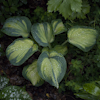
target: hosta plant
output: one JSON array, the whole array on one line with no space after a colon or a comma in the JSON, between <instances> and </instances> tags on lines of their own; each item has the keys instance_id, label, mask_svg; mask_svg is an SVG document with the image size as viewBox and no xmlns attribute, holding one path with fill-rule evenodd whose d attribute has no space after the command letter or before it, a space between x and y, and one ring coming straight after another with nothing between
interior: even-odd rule
<instances>
[{"instance_id":1,"label":"hosta plant","mask_svg":"<svg viewBox=\"0 0 100 100\"><path fill-rule=\"evenodd\" d=\"M74 45L85 52L89 51L93 46L96 43L96 39L98 35L97 31L94 29L86 27L81 27L79 26L73 27L67 32L67 36L65 42L60 45L58 44L53 47L51 43L53 43L57 35L67 31L67 29L64 25L62 21L60 19L54 20L50 23L46 22L40 23L36 23L32 25L30 21L27 17L23 16L18 17L17 15L16 17L12 17L7 19L4 24L2 30L4 33L10 36L15 36L17 37L22 36L22 39L21 37L15 40L7 47L6 51L6 55L12 65L19 66L23 64L26 60L36 52L38 51L41 52L37 60L33 61L33 63L24 67L23 70L22 74L27 80L31 81L32 84L36 86L39 86L43 84L44 80L46 81L57 88L59 88L59 84L63 78L66 72L67 68L67 63L65 58L64 57L68 51L68 49L66 43L68 42ZM67 38L68 36L68 40Z\"/></svg>"}]
</instances>

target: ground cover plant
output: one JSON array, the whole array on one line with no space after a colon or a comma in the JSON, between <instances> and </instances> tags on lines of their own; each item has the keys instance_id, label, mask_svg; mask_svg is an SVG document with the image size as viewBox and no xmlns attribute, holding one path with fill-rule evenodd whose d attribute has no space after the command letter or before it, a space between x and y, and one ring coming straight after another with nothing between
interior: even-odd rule
<instances>
[{"instance_id":1,"label":"ground cover plant","mask_svg":"<svg viewBox=\"0 0 100 100\"><path fill-rule=\"evenodd\" d=\"M99 54L100 45L99 47L100 42L99 35L99 21L100 23L99 5L98 0L95 1L93 0L92 1L88 0L88 6L90 10L88 10L88 15L84 15L86 19L82 20L81 17L78 21L75 16L73 16L74 18L69 17L67 21L67 17L66 20L57 13L51 13L45 12L42 8L38 7L30 14L35 16L31 17L29 13L31 11L27 9L23 11L27 12L25 14L23 13L24 16L19 16L8 18L5 23L3 27L3 31L2 33L5 38L5 36L3 33L7 34L10 39L12 35L11 32L12 34L17 36L13 36L11 40L11 44L6 46L6 53L7 57L11 63L11 67L12 65L16 68L17 65L18 69L23 68L23 71L20 71L23 75L28 81L31 81L32 85L36 86L40 86L38 88L44 83L45 84L44 80L48 82L50 84L58 88L58 91L67 94L71 90L77 98L76 99L81 98L87 100L99 100L100 96L99 81L100 76L99 72L100 60ZM54 75L48 74L50 73L45 72L45 69L42 70L43 66L47 66L45 62L50 62L50 67L46 67L49 71L52 64L58 66L61 59L57 62L60 55L65 60L67 67L62 76L64 76L59 78L59 75L60 71L55 71L57 67L56 68L52 67L54 69L51 71ZM27 45L30 49L26 50L28 51L25 53L29 55L23 56L22 61L16 62L17 61L18 61L17 57L21 55L24 51L24 47L27 48ZM54 32L57 27L58 26L63 26L64 30L58 34ZM35 56L37 52L39 53L37 59L33 59L29 65L27 62L29 58ZM4 50L2 44L1 45L0 53L4 56L5 56ZM57 56L56 57L49 56L56 52ZM52 30L52 32L44 31L42 30L45 29ZM39 38L43 32L45 33L42 38ZM85 35L84 36L82 32L83 30L85 34L88 34L88 36ZM17 43L22 45L17 47ZM38 47L36 51L34 51L35 47ZM33 47L34 55L31 51ZM48 94L45 95L50 99ZM12 26L17 25L17 27L12 28L14 27ZM71 100L74 100L75 98L72 97ZM32 76L36 77L33 80ZM50 34L46 36L45 34L46 34L50 33ZM47 42L42 42L46 40L47 38ZM9 20L13 20L11 22L11 24ZM37 31L41 29L41 32ZM7 30L7 32L4 32L4 30ZM19 34L21 33L27 33L25 34ZM89 36L90 34L91 32L92 36ZM23 41L23 45L22 44L21 40ZM54 23L58 22L56 25ZM9 30L13 30L9 32L8 30ZM7 56L7 54L8 50L9 52ZM14 52L18 52L17 53L14 54ZM80 33L80 36L77 34ZM87 38L89 37L87 36L91 37L92 38ZM11 55L14 55L14 56L11 57ZM28 28L30 25L30 29ZM39 26L43 26L42 28ZM2 39L3 41L3 38L1 35ZM32 45L28 44L32 43ZM47 77L49 77L50 81ZM56 19L61 18L58 20ZM31 25L28 24L31 23ZM37 34L35 34L36 31ZM56 63L53 62L56 61ZM56 20L51 20L54 19ZM32 32L33 29L33 34ZM18 34L15 33L17 32ZM96 41L97 38L97 43ZM16 56L15 58L13 57ZM36 72L35 74L33 73ZM35 32L34 31L35 28Z\"/></svg>"},{"instance_id":2,"label":"ground cover plant","mask_svg":"<svg viewBox=\"0 0 100 100\"><path fill-rule=\"evenodd\" d=\"M7 99L5 100L10 99L8 100L13 99L21 99L21 100L23 99L28 100L26 99L31 100L33 99L29 96L29 94L25 91L25 87L21 88L17 86L10 86L9 83L9 79L6 77L0 75L0 99Z\"/></svg>"}]
</instances>

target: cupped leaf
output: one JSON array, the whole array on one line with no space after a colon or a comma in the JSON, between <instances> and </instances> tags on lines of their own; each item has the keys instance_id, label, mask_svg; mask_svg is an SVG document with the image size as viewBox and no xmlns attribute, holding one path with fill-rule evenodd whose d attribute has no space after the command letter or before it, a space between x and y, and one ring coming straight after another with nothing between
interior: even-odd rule
<instances>
[{"instance_id":1,"label":"cupped leaf","mask_svg":"<svg viewBox=\"0 0 100 100\"><path fill-rule=\"evenodd\" d=\"M66 45L61 46L63 45L57 45L52 49L55 51L62 54L64 56L68 53L68 49Z\"/></svg>"},{"instance_id":2,"label":"cupped leaf","mask_svg":"<svg viewBox=\"0 0 100 100\"><path fill-rule=\"evenodd\" d=\"M6 87L9 82L9 79L6 77L0 75L0 90L1 90Z\"/></svg>"},{"instance_id":3,"label":"cupped leaf","mask_svg":"<svg viewBox=\"0 0 100 100\"><path fill-rule=\"evenodd\" d=\"M59 88L59 83L63 78L66 72L67 65L66 62L65 57L64 59L63 55L60 54L54 51L53 51L50 53L44 51L43 54L42 52L38 59L37 66L37 68L38 72L42 79L43 79L49 83L53 86L56 86L54 87Z\"/></svg>"},{"instance_id":4,"label":"cupped leaf","mask_svg":"<svg viewBox=\"0 0 100 100\"><path fill-rule=\"evenodd\" d=\"M80 49L85 52L88 52L93 46L96 42L96 39L98 35L98 32L94 29L86 27L81 27L77 26L72 28L68 31L68 42L72 44Z\"/></svg>"},{"instance_id":5,"label":"cupped leaf","mask_svg":"<svg viewBox=\"0 0 100 100\"><path fill-rule=\"evenodd\" d=\"M42 52L46 52L45 51L49 52L51 50L47 47L44 47L42 50Z\"/></svg>"},{"instance_id":6,"label":"cupped leaf","mask_svg":"<svg viewBox=\"0 0 100 100\"><path fill-rule=\"evenodd\" d=\"M17 36L28 37L31 30L31 22L30 21L27 17L23 16L18 17L20 16L13 16L15 17L8 18L5 22L3 26L2 31L3 32L8 35L11 36Z\"/></svg>"},{"instance_id":7,"label":"cupped leaf","mask_svg":"<svg viewBox=\"0 0 100 100\"><path fill-rule=\"evenodd\" d=\"M49 43L53 42L54 38L52 28L50 24L46 22L42 23L38 23L34 24L33 25L31 29L31 31L32 35L37 43L42 46L49 46Z\"/></svg>"},{"instance_id":8,"label":"cupped leaf","mask_svg":"<svg viewBox=\"0 0 100 100\"><path fill-rule=\"evenodd\" d=\"M32 100L32 99L29 94L25 91L26 90L17 86L9 86L5 88L0 92L0 99L9 100Z\"/></svg>"},{"instance_id":9,"label":"cupped leaf","mask_svg":"<svg viewBox=\"0 0 100 100\"><path fill-rule=\"evenodd\" d=\"M86 85L85 83L83 87L84 89L85 90L89 93L95 96L100 96L100 88L99 87L94 84L96 83L86 83Z\"/></svg>"},{"instance_id":10,"label":"cupped leaf","mask_svg":"<svg viewBox=\"0 0 100 100\"><path fill-rule=\"evenodd\" d=\"M53 19L52 24L54 35L56 35L66 31L67 30L63 23L59 18L58 20L54 20Z\"/></svg>"},{"instance_id":11,"label":"cupped leaf","mask_svg":"<svg viewBox=\"0 0 100 100\"><path fill-rule=\"evenodd\" d=\"M85 100L100 100L99 97L92 95L88 93L77 93L73 94L76 95L76 96Z\"/></svg>"},{"instance_id":12,"label":"cupped leaf","mask_svg":"<svg viewBox=\"0 0 100 100\"><path fill-rule=\"evenodd\" d=\"M39 75L37 71L37 60L35 61L30 65L29 66L25 66L22 72L22 74L24 77L25 78L29 80L30 82L31 80L31 83L35 86L39 86L43 84L45 82L43 80Z\"/></svg>"},{"instance_id":13,"label":"cupped leaf","mask_svg":"<svg viewBox=\"0 0 100 100\"><path fill-rule=\"evenodd\" d=\"M34 54L34 51L35 53L38 49L38 48L37 44L33 44L35 43L31 40L26 38L24 39L25 38L21 38L17 39L7 47L6 51L6 55L9 60L11 63L12 64L16 66L18 66L24 63L30 56Z\"/></svg>"},{"instance_id":14,"label":"cupped leaf","mask_svg":"<svg viewBox=\"0 0 100 100\"><path fill-rule=\"evenodd\" d=\"M49 49L48 47L44 47L42 50L42 52L46 52L44 51L50 52L55 51L62 54L64 56L68 53L68 49L66 45L57 45L53 48Z\"/></svg>"}]
</instances>

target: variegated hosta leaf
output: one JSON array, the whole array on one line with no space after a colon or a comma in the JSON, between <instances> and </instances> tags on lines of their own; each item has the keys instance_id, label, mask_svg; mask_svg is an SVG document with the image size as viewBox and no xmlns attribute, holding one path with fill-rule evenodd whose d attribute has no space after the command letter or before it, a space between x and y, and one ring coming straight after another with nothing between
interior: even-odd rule
<instances>
[{"instance_id":1,"label":"variegated hosta leaf","mask_svg":"<svg viewBox=\"0 0 100 100\"><path fill-rule=\"evenodd\" d=\"M46 52L45 51L49 52L51 50L47 47L44 47L42 50L42 52Z\"/></svg>"},{"instance_id":2,"label":"variegated hosta leaf","mask_svg":"<svg viewBox=\"0 0 100 100\"><path fill-rule=\"evenodd\" d=\"M67 54L68 50L67 46L65 45L61 46L63 45L57 45L52 49L55 51L62 54L64 56Z\"/></svg>"},{"instance_id":3,"label":"variegated hosta leaf","mask_svg":"<svg viewBox=\"0 0 100 100\"><path fill-rule=\"evenodd\" d=\"M56 45L54 48L50 49L48 47L44 47L42 50L42 52L46 52L44 51L50 52L55 51L62 54L64 56L68 53L68 49L66 45L61 46L63 45Z\"/></svg>"},{"instance_id":4,"label":"variegated hosta leaf","mask_svg":"<svg viewBox=\"0 0 100 100\"><path fill-rule=\"evenodd\" d=\"M2 30L4 33L10 36L17 36L28 37L31 29L31 23L29 19L27 17L23 16L17 17L19 16L15 16L15 17L8 18L5 22L3 27Z\"/></svg>"},{"instance_id":5,"label":"variegated hosta leaf","mask_svg":"<svg viewBox=\"0 0 100 100\"><path fill-rule=\"evenodd\" d=\"M31 32L34 38L39 45L44 46L49 46L49 43L53 42L54 38L52 28L50 24L46 22L42 23L38 23L34 24L33 25L31 29Z\"/></svg>"},{"instance_id":6,"label":"variegated hosta leaf","mask_svg":"<svg viewBox=\"0 0 100 100\"><path fill-rule=\"evenodd\" d=\"M38 59L37 66L38 72L42 79L43 79L49 83L57 88L59 88L59 83L63 78L66 72L67 65L66 62L65 57L64 59L63 55L60 54L54 51L53 51L50 53L44 51L43 54L42 52Z\"/></svg>"},{"instance_id":7,"label":"variegated hosta leaf","mask_svg":"<svg viewBox=\"0 0 100 100\"><path fill-rule=\"evenodd\" d=\"M69 43L73 44L74 45L85 52L89 51L93 46L96 42L96 39L98 35L97 31L95 29L84 27L77 27L79 26L71 28L68 32L68 39Z\"/></svg>"},{"instance_id":8,"label":"variegated hosta leaf","mask_svg":"<svg viewBox=\"0 0 100 100\"><path fill-rule=\"evenodd\" d=\"M6 52L7 57L11 63L12 64L16 66L18 66L22 64L32 55L34 55L32 54L38 50L38 46L35 44L34 43L32 40L25 38L26 39L22 38L18 38L20 39L17 39L7 47Z\"/></svg>"},{"instance_id":9,"label":"variegated hosta leaf","mask_svg":"<svg viewBox=\"0 0 100 100\"><path fill-rule=\"evenodd\" d=\"M42 85L44 81L43 80L39 75L37 71L37 61L34 61L31 65L27 66L25 66L22 72L22 74L24 77L25 78L29 80L30 82L31 80L31 82L34 86L38 86Z\"/></svg>"},{"instance_id":10,"label":"variegated hosta leaf","mask_svg":"<svg viewBox=\"0 0 100 100\"><path fill-rule=\"evenodd\" d=\"M63 20L57 19L59 20L54 20L53 19L52 24L54 35L56 35L66 31L67 30L62 21Z\"/></svg>"}]
</instances>

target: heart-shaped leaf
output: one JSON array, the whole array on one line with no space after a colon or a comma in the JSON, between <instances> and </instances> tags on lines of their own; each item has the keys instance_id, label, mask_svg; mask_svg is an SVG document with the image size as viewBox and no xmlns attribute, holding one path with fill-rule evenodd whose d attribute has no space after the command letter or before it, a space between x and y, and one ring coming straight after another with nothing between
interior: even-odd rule
<instances>
[{"instance_id":1,"label":"heart-shaped leaf","mask_svg":"<svg viewBox=\"0 0 100 100\"><path fill-rule=\"evenodd\" d=\"M34 24L33 25L31 29L31 31L32 35L38 44L45 47L45 46L49 46L49 43L53 42L54 38L52 28L50 24L46 22L42 23L38 23Z\"/></svg>"},{"instance_id":2,"label":"heart-shaped leaf","mask_svg":"<svg viewBox=\"0 0 100 100\"><path fill-rule=\"evenodd\" d=\"M50 53L43 51L45 52L42 52L38 59L37 66L38 72L40 76L40 77L52 85L58 88L59 88L59 83L63 78L66 72L67 65L66 62L65 57L64 59L63 55L60 54L54 51L53 51Z\"/></svg>"},{"instance_id":3,"label":"heart-shaped leaf","mask_svg":"<svg viewBox=\"0 0 100 100\"><path fill-rule=\"evenodd\" d=\"M93 83L86 83L86 85L85 83L83 87L84 89L85 90L89 93L95 96L99 96L100 94L100 88Z\"/></svg>"},{"instance_id":4,"label":"heart-shaped leaf","mask_svg":"<svg viewBox=\"0 0 100 100\"><path fill-rule=\"evenodd\" d=\"M32 100L32 99L29 95L25 90L26 89L21 88L17 86L9 86L5 88L1 91L0 92L0 99L9 100Z\"/></svg>"},{"instance_id":5,"label":"heart-shaped leaf","mask_svg":"<svg viewBox=\"0 0 100 100\"><path fill-rule=\"evenodd\" d=\"M24 77L25 78L31 81L31 82L34 86L38 86L42 85L44 81L43 80L39 75L37 71L37 61L34 61L31 65L25 66L22 72L22 74Z\"/></svg>"},{"instance_id":6,"label":"heart-shaped leaf","mask_svg":"<svg viewBox=\"0 0 100 100\"><path fill-rule=\"evenodd\" d=\"M24 39L25 38L20 38L18 39L17 39L7 47L6 52L7 57L11 63L12 64L16 66L18 66L24 63L30 56L34 54L34 51L35 53L38 49L38 48L37 44L33 44L35 43L31 40L26 38Z\"/></svg>"},{"instance_id":7,"label":"heart-shaped leaf","mask_svg":"<svg viewBox=\"0 0 100 100\"><path fill-rule=\"evenodd\" d=\"M63 23L61 19L57 19L59 20L54 20L53 19L52 24L54 35L56 35L66 31L67 30Z\"/></svg>"},{"instance_id":8,"label":"heart-shaped leaf","mask_svg":"<svg viewBox=\"0 0 100 100\"><path fill-rule=\"evenodd\" d=\"M9 79L5 77L0 75L0 90L1 90L6 87L9 82Z\"/></svg>"},{"instance_id":9,"label":"heart-shaped leaf","mask_svg":"<svg viewBox=\"0 0 100 100\"><path fill-rule=\"evenodd\" d=\"M3 26L2 31L6 34L10 36L17 36L28 37L31 30L31 23L29 19L27 17L23 16L17 17L19 16L13 16L15 17L8 18L5 22Z\"/></svg>"},{"instance_id":10,"label":"heart-shaped leaf","mask_svg":"<svg viewBox=\"0 0 100 100\"><path fill-rule=\"evenodd\" d=\"M88 52L93 46L96 42L96 39L98 35L97 31L95 29L84 27L79 27L78 26L71 28L68 32L68 39L69 43L73 44L74 45L85 52Z\"/></svg>"}]
</instances>

